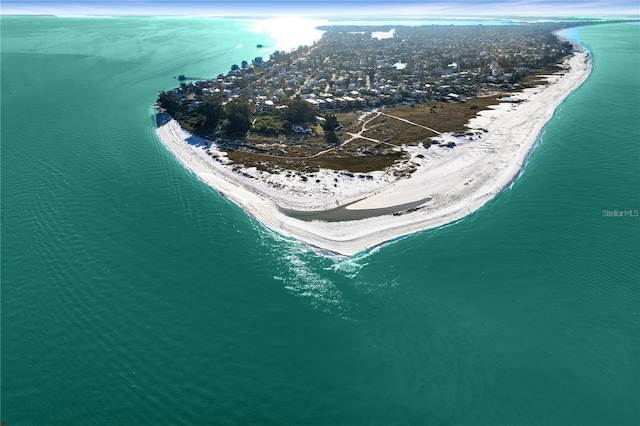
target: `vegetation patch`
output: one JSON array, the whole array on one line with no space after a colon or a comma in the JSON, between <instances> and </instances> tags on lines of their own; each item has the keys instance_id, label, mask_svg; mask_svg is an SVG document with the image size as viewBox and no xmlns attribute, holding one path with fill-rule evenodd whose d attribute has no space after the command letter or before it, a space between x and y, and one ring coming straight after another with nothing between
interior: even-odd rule
<instances>
[{"instance_id":1,"label":"vegetation patch","mask_svg":"<svg viewBox=\"0 0 640 426\"><path fill-rule=\"evenodd\" d=\"M316 157L308 158L275 157L252 152L238 150L227 151L227 155L230 160L236 163L243 164L248 167L255 167L259 170L273 172L283 169L304 172L317 172L320 168L334 170L344 170L356 173L362 173L385 169L392 166L402 159L406 159L406 154L399 152L389 152L375 156L366 156L352 155L351 153L340 150Z\"/></svg>"}]
</instances>

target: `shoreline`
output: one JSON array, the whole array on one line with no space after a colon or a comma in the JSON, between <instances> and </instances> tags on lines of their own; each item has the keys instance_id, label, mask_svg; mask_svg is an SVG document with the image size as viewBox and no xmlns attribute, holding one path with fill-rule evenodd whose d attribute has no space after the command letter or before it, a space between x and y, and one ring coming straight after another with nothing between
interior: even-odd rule
<instances>
[{"instance_id":1,"label":"shoreline","mask_svg":"<svg viewBox=\"0 0 640 426\"><path fill-rule=\"evenodd\" d=\"M349 256L416 232L439 227L459 220L477 210L513 183L521 173L545 126L564 99L584 82L592 69L592 57L578 44L573 42L577 50L564 63L565 70L546 76L548 84L512 93L522 102L514 103L505 102L481 111L467 124L475 136L454 137L450 134L441 135L442 140L457 142L454 149L433 145L426 150L422 145L404 148L411 154L411 162L418 167L409 178L396 178L391 170L370 173L365 177L328 170L312 173L309 180L294 173L284 176L241 167L228 160L225 153L204 140L183 130L173 118L158 127L156 133L163 144L178 160L201 180L243 209L247 213L268 228L319 249L321 254L330 253ZM332 211L343 219L332 220Z\"/></svg>"}]
</instances>

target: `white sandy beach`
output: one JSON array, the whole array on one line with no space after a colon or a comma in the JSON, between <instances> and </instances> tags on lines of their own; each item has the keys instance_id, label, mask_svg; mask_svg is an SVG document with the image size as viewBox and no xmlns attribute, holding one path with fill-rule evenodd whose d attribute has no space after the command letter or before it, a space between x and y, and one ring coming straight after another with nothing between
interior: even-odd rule
<instances>
[{"instance_id":1,"label":"white sandy beach","mask_svg":"<svg viewBox=\"0 0 640 426\"><path fill-rule=\"evenodd\" d=\"M565 62L566 71L548 76L548 84L512 94L522 102L516 103L503 102L489 110L481 111L469 124L474 136L457 137L447 134L440 136L446 141L455 141L457 146L451 149L434 145L427 149L421 146L405 147L417 169L409 178L396 178L391 170L352 176L330 170L307 174L304 182L300 175L271 174L253 169L239 169L225 158L225 154L182 129L174 119L156 129L159 138L175 157L207 184L238 205L265 226L322 250L343 255L351 255L399 237L422 230L438 227L460 219L480 208L506 187L517 177L538 137L560 103L587 78L591 68L591 60L587 53L577 52ZM313 219L313 212L321 212L336 208L331 220Z\"/></svg>"}]
</instances>

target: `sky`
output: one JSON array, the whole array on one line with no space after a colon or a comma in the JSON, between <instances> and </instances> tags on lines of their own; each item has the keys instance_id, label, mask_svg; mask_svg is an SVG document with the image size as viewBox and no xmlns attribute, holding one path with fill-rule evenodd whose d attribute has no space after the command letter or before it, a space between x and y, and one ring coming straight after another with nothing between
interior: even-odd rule
<instances>
[{"instance_id":1,"label":"sky","mask_svg":"<svg viewBox=\"0 0 640 426\"><path fill-rule=\"evenodd\" d=\"M485 17L489 16L556 17L638 17L640 13L640 0L398 0L320 0L310 1L288 0L185 0L120 0L112 1L86 0L78 1L42 0L38 1L16 0L1 0L0 5L0 13L4 15L27 14L42 14L72 16L77 15L135 15L222 16L273 16L294 15L332 17L393 17L406 16L418 18L443 17Z\"/></svg>"}]
</instances>

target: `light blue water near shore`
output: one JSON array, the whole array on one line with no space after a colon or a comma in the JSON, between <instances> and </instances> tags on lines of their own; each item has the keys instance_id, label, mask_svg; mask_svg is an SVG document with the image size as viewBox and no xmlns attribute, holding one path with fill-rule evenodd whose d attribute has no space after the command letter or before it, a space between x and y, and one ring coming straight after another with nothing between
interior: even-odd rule
<instances>
[{"instance_id":1,"label":"light blue water near shore","mask_svg":"<svg viewBox=\"0 0 640 426\"><path fill-rule=\"evenodd\" d=\"M363 255L340 261L320 257L266 230L181 167L156 139L151 108L158 91L177 85L174 74L208 78L261 54L254 46L268 37L247 31L246 23L229 20L158 18L71 19L1 17L2 300L1 415L8 425L197 424L272 424L633 425L639 423L640 343L640 218L631 215L607 216L602 212L640 210L639 134L640 104L640 27L626 24L590 26L578 33L596 61L592 75L557 111L520 178L487 206L454 225L413 235Z\"/></svg>"}]
</instances>

